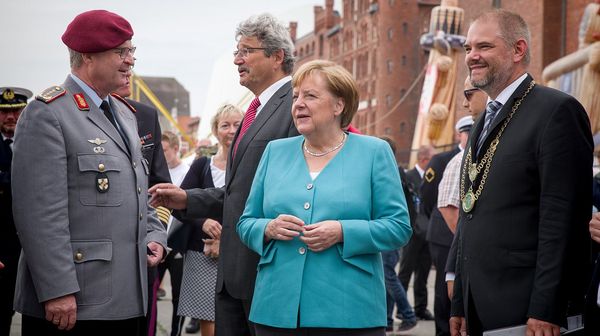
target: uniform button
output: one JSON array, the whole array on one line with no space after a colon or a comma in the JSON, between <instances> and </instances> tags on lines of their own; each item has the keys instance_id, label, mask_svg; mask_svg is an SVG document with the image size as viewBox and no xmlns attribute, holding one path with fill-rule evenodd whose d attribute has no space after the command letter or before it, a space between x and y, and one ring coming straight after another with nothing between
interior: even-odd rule
<instances>
[{"instance_id":1,"label":"uniform button","mask_svg":"<svg viewBox=\"0 0 600 336\"><path fill-rule=\"evenodd\" d=\"M308 189L306 190L311 190L313 188L313 184L312 183L308 183L310 184L307 184L306 188Z\"/></svg>"},{"instance_id":2,"label":"uniform button","mask_svg":"<svg viewBox=\"0 0 600 336\"><path fill-rule=\"evenodd\" d=\"M310 208L310 203L306 202L304 205L304 209L307 210Z\"/></svg>"},{"instance_id":3,"label":"uniform button","mask_svg":"<svg viewBox=\"0 0 600 336\"><path fill-rule=\"evenodd\" d=\"M75 255L75 260L78 261L82 261L83 259L83 255L82 253L78 251Z\"/></svg>"},{"instance_id":4,"label":"uniform button","mask_svg":"<svg viewBox=\"0 0 600 336\"><path fill-rule=\"evenodd\" d=\"M141 187L138 187L138 194L141 194L141 190L142 191Z\"/></svg>"},{"instance_id":5,"label":"uniform button","mask_svg":"<svg viewBox=\"0 0 600 336\"><path fill-rule=\"evenodd\" d=\"M470 220L472 219L473 215L471 214L467 214L467 219Z\"/></svg>"},{"instance_id":6,"label":"uniform button","mask_svg":"<svg viewBox=\"0 0 600 336\"><path fill-rule=\"evenodd\" d=\"M101 162L98 166L98 168L100 172L104 172L105 170L105 165L102 163Z\"/></svg>"},{"instance_id":7,"label":"uniform button","mask_svg":"<svg viewBox=\"0 0 600 336\"><path fill-rule=\"evenodd\" d=\"M133 167L134 168L138 167L137 166L136 162L134 162L132 163Z\"/></svg>"},{"instance_id":8,"label":"uniform button","mask_svg":"<svg viewBox=\"0 0 600 336\"><path fill-rule=\"evenodd\" d=\"M298 247L298 252L299 254L304 255L306 253L306 249L304 247L300 247L299 249Z\"/></svg>"},{"instance_id":9,"label":"uniform button","mask_svg":"<svg viewBox=\"0 0 600 336\"><path fill-rule=\"evenodd\" d=\"M143 215L141 212L139 215L139 219L142 220L143 219Z\"/></svg>"}]
</instances>

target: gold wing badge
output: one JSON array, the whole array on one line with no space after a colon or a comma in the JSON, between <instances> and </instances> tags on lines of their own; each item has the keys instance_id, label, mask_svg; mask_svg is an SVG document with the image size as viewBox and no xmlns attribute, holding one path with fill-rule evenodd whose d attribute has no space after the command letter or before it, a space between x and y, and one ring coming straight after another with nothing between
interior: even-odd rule
<instances>
[{"instance_id":1,"label":"gold wing badge","mask_svg":"<svg viewBox=\"0 0 600 336\"><path fill-rule=\"evenodd\" d=\"M97 138L93 139L88 139L87 141L97 146L93 148L95 154L101 154L105 152L105 148L101 146L103 144L107 142L107 140L99 139L100 138Z\"/></svg>"}]
</instances>

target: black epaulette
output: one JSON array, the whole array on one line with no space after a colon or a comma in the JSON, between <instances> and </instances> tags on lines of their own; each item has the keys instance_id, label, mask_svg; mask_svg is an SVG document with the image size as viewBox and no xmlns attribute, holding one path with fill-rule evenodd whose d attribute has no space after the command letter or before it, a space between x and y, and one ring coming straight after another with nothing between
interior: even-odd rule
<instances>
[{"instance_id":1,"label":"black epaulette","mask_svg":"<svg viewBox=\"0 0 600 336\"><path fill-rule=\"evenodd\" d=\"M67 93L66 92L66 91L63 87L59 86L53 86L44 90L43 92L36 96L36 99L41 101L47 104L62 96Z\"/></svg>"},{"instance_id":2,"label":"black epaulette","mask_svg":"<svg viewBox=\"0 0 600 336\"><path fill-rule=\"evenodd\" d=\"M111 96L117 99L123 103L134 113L136 113L136 109L130 104L122 97L119 95L115 93L111 93Z\"/></svg>"}]
</instances>

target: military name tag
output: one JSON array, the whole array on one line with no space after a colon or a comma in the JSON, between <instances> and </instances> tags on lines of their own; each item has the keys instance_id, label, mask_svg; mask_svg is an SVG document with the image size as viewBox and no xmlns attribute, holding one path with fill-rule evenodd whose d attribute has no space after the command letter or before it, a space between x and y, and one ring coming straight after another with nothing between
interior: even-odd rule
<instances>
[{"instance_id":1,"label":"military name tag","mask_svg":"<svg viewBox=\"0 0 600 336\"><path fill-rule=\"evenodd\" d=\"M108 192L109 188L109 181L108 177L105 172L101 172L96 175L96 188L98 192L103 193L104 193Z\"/></svg>"}]
</instances>

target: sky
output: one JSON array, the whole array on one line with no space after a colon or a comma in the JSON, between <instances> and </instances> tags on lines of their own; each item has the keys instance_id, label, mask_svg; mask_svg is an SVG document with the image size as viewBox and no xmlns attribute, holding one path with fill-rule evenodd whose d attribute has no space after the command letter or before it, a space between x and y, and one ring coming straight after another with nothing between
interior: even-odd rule
<instances>
[{"instance_id":1,"label":"sky","mask_svg":"<svg viewBox=\"0 0 600 336\"><path fill-rule=\"evenodd\" d=\"M56 0L51 2L35 0L3 1L2 3L2 18L0 22L3 45L0 49L0 86L17 86L29 89L36 94L49 86L62 83L70 71L67 50L60 38L69 22L79 13L94 9L104 9L115 12L127 19L134 29L133 43L137 46L135 73L142 76L175 77L190 93L191 114L202 116L200 136L204 137L208 131L206 125L215 106L226 101L237 103L244 90L237 81L237 73L231 53L236 48L235 29L238 23L251 16L267 12L272 14L287 25L291 21L298 21L298 37L310 32L314 25L313 5L324 6L324 0L222 0L212 1L190 0ZM338 0L334 6L340 10L342 1Z\"/></svg>"}]
</instances>

